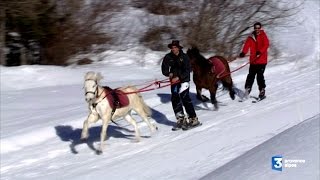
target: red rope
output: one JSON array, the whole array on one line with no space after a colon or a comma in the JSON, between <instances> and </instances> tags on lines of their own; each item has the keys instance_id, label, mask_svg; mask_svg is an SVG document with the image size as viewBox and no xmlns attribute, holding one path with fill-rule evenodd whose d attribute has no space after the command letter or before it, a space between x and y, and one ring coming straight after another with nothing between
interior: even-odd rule
<instances>
[{"instance_id":1,"label":"red rope","mask_svg":"<svg viewBox=\"0 0 320 180\"><path fill-rule=\"evenodd\" d=\"M154 90L162 88L176 84L180 82L181 81L177 81L173 83L168 79L165 79L161 80L156 80L153 82L149 84L144 87L138 89L137 91L123 93L126 94L132 94L141 92L145 92ZM218 75L217 78L221 78L231 74L232 73L237 71L244 67L250 63L250 61L248 61L248 62L235 69L228 73L221 76ZM161 84L165 84L166 85L161 85ZM156 86L157 87L152 87L152 86ZM150 88L151 87L153 88Z\"/></svg>"},{"instance_id":2,"label":"red rope","mask_svg":"<svg viewBox=\"0 0 320 180\"><path fill-rule=\"evenodd\" d=\"M222 76L217 75L217 78L222 78L231 74L232 73L237 71L249 64L250 62L249 61L244 64L233 70L228 73L227 73Z\"/></svg>"},{"instance_id":3,"label":"red rope","mask_svg":"<svg viewBox=\"0 0 320 180\"><path fill-rule=\"evenodd\" d=\"M131 94L135 93L144 92L150 91L162 88L176 84L180 82L181 81L178 81L173 83L168 79L165 79L161 80L156 80L153 82L149 84L144 87L138 89L137 91L123 93L126 94ZM217 76L217 78L221 78L231 74L232 73L239 70L240 69L244 67L249 64L249 60L248 62L244 64L239 67L228 73L223 75L224 76ZM151 87L154 86L156 87ZM165 85L162 85L163 84Z\"/></svg>"},{"instance_id":4,"label":"red rope","mask_svg":"<svg viewBox=\"0 0 320 180\"><path fill-rule=\"evenodd\" d=\"M162 88L173 85L174 84L179 83L179 81L173 83L168 79L165 79L161 80L156 80L152 83L144 87L137 90L137 91L123 93L126 94L132 94L141 92L145 92L154 90ZM151 86L156 86L151 88L150 88ZM163 84L165 85L162 85Z\"/></svg>"},{"instance_id":5,"label":"red rope","mask_svg":"<svg viewBox=\"0 0 320 180\"><path fill-rule=\"evenodd\" d=\"M250 59L249 61L237 68L233 70L226 74L225 74L222 76L217 75L217 78L222 78L231 74L232 73L237 71L244 67L250 63ZM259 57L256 57L253 61L253 62L257 60L256 59Z\"/></svg>"}]
</instances>

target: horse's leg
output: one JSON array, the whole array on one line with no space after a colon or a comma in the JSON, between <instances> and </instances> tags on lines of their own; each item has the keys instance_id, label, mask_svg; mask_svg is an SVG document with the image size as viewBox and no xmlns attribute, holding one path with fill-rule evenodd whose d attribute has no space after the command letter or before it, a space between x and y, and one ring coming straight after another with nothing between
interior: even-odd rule
<instances>
[{"instance_id":1,"label":"horse's leg","mask_svg":"<svg viewBox=\"0 0 320 180\"><path fill-rule=\"evenodd\" d=\"M227 87L227 88L229 92L230 97L233 101L235 98L235 94L236 94L233 88L233 85L232 80L230 75L228 76L222 79L224 80L222 81L224 86Z\"/></svg>"},{"instance_id":2,"label":"horse's leg","mask_svg":"<svg viewBox=\"0 0 320 180\"><path fill-rule=\"evenodd\" d=\"M107 111L107 113L105 113L105 115L101 118L103 122L102 127L102 129L100 135L100 147L98 151L97 149L97 154L99 154L103 152L104 144L105 139L107 135L107 128L109 124L109 122L111 119L111 112Z\"/></svg>"},{"instance_id":3,"label":"horse's leg","mask_svg":"<svg viewBox=\"0 0 320 180\"><path fill-rule=\"evenodd\" d=\"M209 100L209 98L203 95L202 94L202 88L201 87L196 85L197 96L196 96L198 100L203 101L201 102L205 102Z\"/></svg>"},{"instance_id":4,"label":"horse's leg","mask_svg":"<svg viewBox=\"0 0 320 180\"><path fill-rule=\"evenodd\" d=\"M155 132L158 128L156 125L151 123L148 117L150 117L152 113L149 107L144 101L141 96L137 95L139 96L135 96L139 99L131 102L135 103L134 104L133 110L144 120L150 129L151 133Z\"/></svg>"},{"instance_id":5,"label":"horse's leg","mask_svg":"<svg viewBox=\"0 0 320 180\"><path fill-rule=\"evenodd\" d=\"M140 114L140 116L146 123L150 129L151 133L153 133L159 128L155 125L150 123L152 122L149 121L149 119L146 113L143 109L139 108L135 108L134 110L136 111L139 116Z\"/></svg>"},{"instance_id":6,"label":"horse's leg","mask_svg":"<svg viewBox=\"0 0 320 180\"><path fill-rule=\"evenodd\" d=\"M99 120L99 116L96 114L91 113L87 116L89 117L84 121L83 126L82 132L81 135L81 140L83 140L83 141L87 139L88 137L88 130L90 123L94 123L97 122L98 118Z\"/></svg>"},{"instance_id":7,"label":"horse's leg","mask_svg":"<svg viewBox=\"0 0 320 180\"><path fill-rule=\"evenodd\" d=\"M139 142L140 140L140 133L137 125L136 120L133 119L130 113L130 111L124 118L131 124L134 126L135 130L135 136L137 141Z\"/></svg>"},{"instance_id":8,"label":"horse's leg","mask_svg":"<svg viewBox=\"0 0 320 180\"><path fill-rule=\"evenodd\" d=\"M193 80L196 86L196 94L197 92L196 97L197 99L203 102L205 102L209 100L209 98L205 97L207 96L202 95L202 88L201 83L202 83L200 78L201 78L198 74L194 72L193 76Z\"/></svg>"},{"instance_id":9,"label":"horse's leg","mask_svg":"<svg viewBox=\"0 0 320 180\"><path fill-rule=\"evenodd\" d=\"M210 93L211 102L214 106L214 110L218 110L219 106L218 108L218 103L216 99L216 93L217 87L218 87L216 83L209 89Z\"/></svg>"},{"instance_id":10,"label":"horse's leg","mask_svg":"<svg viewBox=\"0 0 320 180\"><path fill-rule=\"evenodd\" d=\"M197 96L196 94L197 99L203 101L202 96L202 88L201 88L198 86L196 86L196 88Z\"/></svg>"}]
</instances>

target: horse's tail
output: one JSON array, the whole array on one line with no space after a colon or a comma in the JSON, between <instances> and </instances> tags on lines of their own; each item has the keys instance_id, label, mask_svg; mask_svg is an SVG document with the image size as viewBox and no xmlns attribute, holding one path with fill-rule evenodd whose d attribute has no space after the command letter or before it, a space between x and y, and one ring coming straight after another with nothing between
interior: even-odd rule
<instances>
[{"instance_id":1,"label":"horse's tail","mask_svg":"<svg viewBox=\"0 0 320 180\"><path fill-rule=\"evenodd\" d=\"M220 61L224 64L225 70L224 75L222 72L221 79L223 87L223 90L228 90L229 92L229 94L232 100L236 99L235 98L235 92L233 88L233 83L232 79L229 65L228 60L221 56L213 56L215 57L219 59L220 59Z\"/></svg>"}]
</instances>

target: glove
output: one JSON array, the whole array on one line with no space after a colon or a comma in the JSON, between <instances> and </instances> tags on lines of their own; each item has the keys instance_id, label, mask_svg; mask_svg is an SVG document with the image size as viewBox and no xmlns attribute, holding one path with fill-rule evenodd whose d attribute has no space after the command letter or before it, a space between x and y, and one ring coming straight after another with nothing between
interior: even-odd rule
<instances>
[{"instance_id":1,"label":"glove","mask_svg":"<svg viewBox=\"0 0 320 180\"><path fill-rule=\"evenodd\" d=\"M239 57L243 58L244 56L245 58L245 53L241 52L239 55Z\"/></svg>"},{"instance_id":2,"label":"glove","mask_svg":"<svg viewBox=\"0 0 320 180\"><path fill-rule=\"evenodd\" d=\"M179 77L175 77L171 79L171 83L175 83L179 81Z\"/></svg>"},{"instance_id":3,"label":"glove","mask_svg":"<svg viewBox=\"0 0 320 180\"><path fill-rule=\"evenodd\" d=\"M172 79L173 77L173 73L169 73L169 78Z\"/></svg>"},{"instance_id":4,"label":"glove","mask_svg":"<svg viewBox=\"0 0 320 180\"><path fill-rule=\"evenodd\" d=\"M257 57L261 55L261 52L260 51L256 51L256 55Z\"/></svg>"}]
</instances>

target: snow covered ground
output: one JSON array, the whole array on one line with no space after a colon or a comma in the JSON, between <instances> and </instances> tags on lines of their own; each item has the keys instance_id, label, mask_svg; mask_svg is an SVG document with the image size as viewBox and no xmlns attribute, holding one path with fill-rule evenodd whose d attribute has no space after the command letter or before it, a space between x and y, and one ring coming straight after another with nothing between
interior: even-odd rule
<instances>
[{"instance_id":1,"label":"snow covered ground","mask_svg":"<svg viewBox=\"0 0 320 180\"><path fill-rule=\"evenodd\" d=\"M319 178L319 114L277 135L260 145L254 148L223 166L215 170L202 178L203 180L222 179L253 179L263 179L263 177L270 179L315 179ZM285 160L304 160L304 162L294 163L293 162L287 164L292 164L290 168L288 167L281 172L277 171L270 172L271 162L271 157L279 154L279 153L283 155L283 166L285 166Z\"/></svg>"},{"instance_id":2,"label":"snow covered ground","mask_svg":"<svg viewBox=\"0 0 320 180\"><path fill-rule=\"evenodd\" d=\"M109 127L105 153L97 156L91 147L98 147L101 127L101 121L90 128L90 137L87 143L80 143L73 148L72 144L79 141L82 125L88 112L82 88L84 74L88 71L99 71L105 77L102 81L102 85L107 85L114 88L126 85L137 85L141 88L156 79L163 79L158 62L166 52L148 52L142 56L134 49L109 53L104 60L91 65L62 67L40 66L0 67L1 87L1 179L133 179L176 179L180 180L193 179L243 180L254 179L298 179L315 180L319 179L319 96L320 92L319 65L319 21L319 1L306 1L304 10L299 14L299 18L307 18L299 26L288 29L287 34L278 34L279 44L283 46L283 56L276 59L271 57L265 73L267 87L266 91L267 99L255 104L248 101L241 103L236 100L232 101L226 92L218 91L217 99L222 102L219 111L212 111L211 103L201 103L195 99L195 86L191 82L191 95L199 118L203 125L193 130L172 132L171 128L175 122L170 100L169 87L141 93L143 97L152 110L152 121L158 124L159 130L151 135L146 125L137 117L143 138L139 143L134 142L133 128L124 120L119 120L120 127L112 123ZM294 168L283 167L282 172L271 169L271 157L281 155L284 160L304 160L306 163L300 163ZM238 88L243 88L248 68L247 66L231 75ZM247 59L240 59L230 64L232 70L238 67ZM148 62L142 67L140 61L141 57ZM255 84L252 94L257 95L258 91Z\"/></svg>"}]
</instances>

